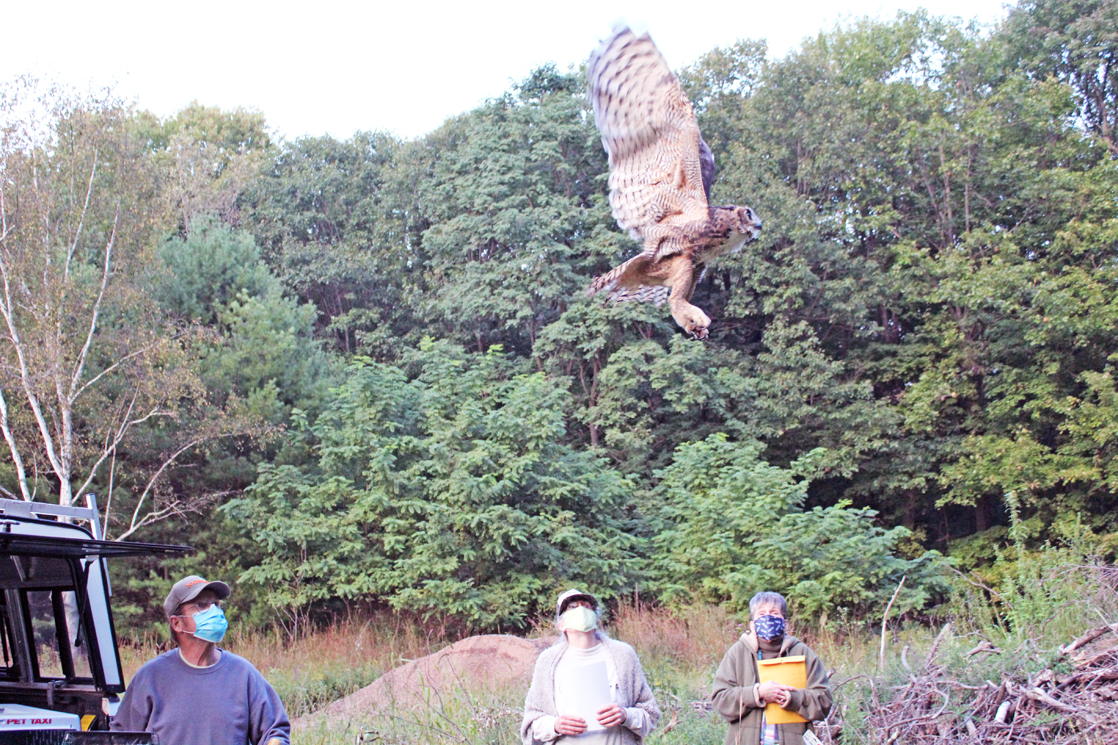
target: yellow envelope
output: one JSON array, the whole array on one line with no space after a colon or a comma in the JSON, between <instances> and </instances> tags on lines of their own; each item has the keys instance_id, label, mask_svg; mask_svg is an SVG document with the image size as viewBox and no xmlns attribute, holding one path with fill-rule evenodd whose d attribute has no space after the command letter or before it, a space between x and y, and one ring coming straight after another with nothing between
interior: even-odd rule
<instances>
[{"instance_id":1,"label":"yellow envelope","mask_svg":"<svg viewBox=\"0 0 1118 745\"><path fill-rule=\"evenodd\" d=\"M800 689L806 688L806 656L801 655L762 660L757 660L759 681L763 683L771 680ZM772 724L779 724L803 722L808 721L792 711L787 710L775 703L769 703L764 710L767 723Z\"/></svg>"}]
</instances>

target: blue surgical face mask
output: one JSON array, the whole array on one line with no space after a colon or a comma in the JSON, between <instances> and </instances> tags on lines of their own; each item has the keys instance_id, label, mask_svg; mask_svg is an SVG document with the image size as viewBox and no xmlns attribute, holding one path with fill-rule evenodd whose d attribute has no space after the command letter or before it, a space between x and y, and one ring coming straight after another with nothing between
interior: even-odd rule
<instances>
[{"instance_id":1,"label":"blue surgical face mask","mask_svg":"<svg viewBox=\"0 0 1118 745\"><path fill-rule=\"evenodd\" d=\"M201 640L213 643L217 643L222 640L228 627L228 623L221 608L215 603L205 610L191 616L197 626L192 635Z\"/></svg>"},{"instance_id":2,"label":"blue surgical face mask","mask_svg":"<svg viewBox=\"0 0 1118 745\"><path fill-rule=\"evenodd\" d=\"M594 630L597 626L597 614L591 609L581 606L576 606L565 611L561 617L564 624L565 629L573 630L583 632L588 632Z\"/></svg>"},{"instance_id":3,"label":"blue surgical face mask","mask_svg":"<svg viewBox=\"0 0 1118 745\"><path fill-rule=\"evenodd\" d=\"M762 615L754 619L753 623L756 634L761 639L768 641L772 641L784 636L786 626L785 619L779 616L767 615Z\"/></svg>"}]
</instances>

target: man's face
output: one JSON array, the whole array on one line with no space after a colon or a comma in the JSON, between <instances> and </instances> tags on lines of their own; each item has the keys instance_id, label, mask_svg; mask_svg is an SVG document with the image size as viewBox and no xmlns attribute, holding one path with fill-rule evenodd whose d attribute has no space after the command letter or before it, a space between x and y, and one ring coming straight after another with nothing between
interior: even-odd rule
<instances>
[{"instance_id":1,"label":"man's face","mask_svg":"<svg viewBox=\"0 0 1118 745\"><path fill-rule=\"evenodd\" d=\"M756 610L753 617L750 622L751 630L756 634L756 629L752 622L757 618L763 616L773 616L784 619L784 615L779 606L775 603L762 603Z\"/></svg>"},{"instance_id":2,"label":"man's face","mask_svg":"<svg viewBox=\"0 0 1118 745\"><path fill-rule=\"evenodd\" d=\"M178 614L171 618L172 627L178 632L192 635L196 629L196 623L193 618L194 614L202 612L219 601L217 594L212 590L206 589L193 599L180 606Z\"/></svg>"}]
</instances>

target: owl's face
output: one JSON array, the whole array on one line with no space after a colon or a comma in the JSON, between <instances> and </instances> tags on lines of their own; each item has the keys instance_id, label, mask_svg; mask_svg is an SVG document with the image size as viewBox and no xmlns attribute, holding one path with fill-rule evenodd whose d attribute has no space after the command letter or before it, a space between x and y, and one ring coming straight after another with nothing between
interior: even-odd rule
<instances>
[{"instance_id":1,"label":"owl's face","mask_svg":"<svg viewBox=\"0 0 1118 745\"><path fill-rule=\"evenodd\" d=\"M755 240L759 238L762 228L762 221L749 207L743 206L738 206L736 210L738 224L736 228L736 231L747 236L747 241Z\"/></svg>"},{"instance_id":2,"label":"owl's face","mask_svg":"<svg viewBox=\"0 0 1118 745\"><path fill-rule=\"evenodd\" d=\"M736 252L746 244L757 239L761 234L762 222L748 206L720 206L712 208L708 225L709 241L703 240L696 241L702 246L696 254L700 261L708 261L727 252Z\"/></svg>"}]
</instances>

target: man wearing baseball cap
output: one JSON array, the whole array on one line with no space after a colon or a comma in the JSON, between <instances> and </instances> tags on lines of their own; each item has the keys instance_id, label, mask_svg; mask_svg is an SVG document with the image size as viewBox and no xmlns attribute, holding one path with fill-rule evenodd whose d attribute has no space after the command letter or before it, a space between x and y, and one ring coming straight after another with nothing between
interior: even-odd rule
<instances>
[{"instance_id":1,"label":"man wearing baseball cap","mask_svg":"<svg viewBox=\"0 0 1118 745\"><path fill-rule=\"evenodd\" d=\"M579 745L630 745L642 742L660 719L660 711L644 675L638 658L631 646L611 639L598 629L598 603L594 595L572 588L561 594L556 603L557 627L562 637L541 654L535 666L532 683L526 698L521 734L524 745L578 740Z\"/></svg>"},{"instance_id":2,"label":"man wearing baseball cap","mask_svg":"<svg viewBox=\"0 0 1118 745\"><path fill-rule=\"evenodd\" d=\"M163 604L177 648L163 654L141 667L127 688L110 728L115 731L144 731L157 733L161 742L171 745L289 745L290 725L283 705L273 688L247 660L217 646L225 634L227 623L220 604L231 592L228 584L191 575L175 583Z\"/></svg>"}]
</instances>

